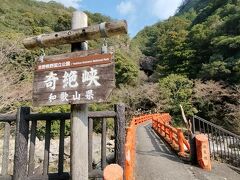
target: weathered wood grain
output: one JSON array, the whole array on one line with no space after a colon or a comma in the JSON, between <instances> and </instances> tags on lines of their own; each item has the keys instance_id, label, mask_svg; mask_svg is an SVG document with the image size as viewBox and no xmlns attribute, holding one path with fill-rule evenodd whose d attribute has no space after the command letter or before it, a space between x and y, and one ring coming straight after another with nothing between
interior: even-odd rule
<instances>
[{"instance_id":1,"label":"weathered wood grain","mask_svg":"<svg viewBox=\"0 0 240 180\"><path fill-rule=\"evenodd\" d=\"M104 118L102 118L102 127L101 142L101 166L103 171L106 166L106 134L107 136L106 128L107 124L106 126L106 119Z\"/></svg>"},{"instance_id":2,"label":"weathered wood grain","mask_svg":"<svg viewBox=\"0 0 240 180\"><path fill-rule=\"evenodd\" d=\"M83 82L82 75L83 71L90 71L90 67L78 68L74 68L70 70L73 71L77 71L78 78L76 82L78 83L78 87L67 87L63 88L63 78L65 71L70 72L69 70L62 70L52 71L58 75L58 79L56 82L55 90L46 87L46 84L43 82L46 80L46 76L49 75L49 71L39 72L35 72L35 76L33 86L34 87L33 92L33 102L34 106L52 105L69 104L79 104L86 103L101 102L105 102L115 86L115 75L114 70L115 66L113 62L112 64L94 66L92 67L98 71L99 80L96 81L101 85L97 86L92 82L88 87L89 81ZM93 99L86 99L86 92L91 89L94 95ZM62 92L69 94L67 97L68 101L62 101L60 97ZM80 100L72 99L76 92L81 95ZM56 99L51 102L49 101L49 97L51 93L55 96L56 94Z\"/></svg>"},{"instance_id":3,"label":"weathered wood grain","mask_svg":"<svg viewBox=\"0 0 240 180\"><path fill-rule=\"evenodd\" d=\"M77 105L71 105L71 156L70 167L71 175L71 179L76 180L88 180L89 177L88 172L88 108L87 104L81 104ZM79 11L75 11L73 14L72 21L72 29L86 27L88 26L88 15L83 12ZM81 41L81 43L76 43L71 46L72 51L87 50L89 45L85 42Z\"/></svg>"},{"instance_id":4,"label":"weathered wood grain","mask_svg":"<svg viewBox=\"0 0 240 180\"><path fill-rule=\"evenodd\" d=\"M45 143L44 154L43 169L43 175L47 175L48 174L49 166L49 161L50 145L50 141L51 135L50 137L51 133L50 135L51 131L51 121L46 121L45 136Z\"/></svg>"},{"instance_id":5,"label":"weathered wood grain","mask_svg":"<svg viewBox=\"0 0 240 180\"><path fill-rule=\"evenodd\" d=\"M46 120L55 120L70 119L70 113L32 113L28 115L27 114L27 119L31 121L41 120L45 121ZM113 118L116 116L116 112L114 111L98 111L92 112L90 111L88 115L89 118ZM9 122L16 121L15 116L16 118L16 113L7 116L3 115L0 114L0 120L1 118L3 116L7 117L6 118L5 120L8 119L7 121L0 121L1 122ZM95 119L97 120L99 119Z\"/></svg>"},{"instance_id":6,"label":"weathered wood grain","mask_svg":"<svg viewBox=\"0 0 240 180\"><path fill-rule=\"evenodd\" d=\"M30 108L28 107L20 107L18 110L17 116L16 127L16 133L15 146L14 165L14 174L13 179L16 180L25 180L26 175L27 177L27 173L28 153L28 142L29 126L29 122L27 118L27 117L30 113Z\"/></svg>"},{"instance_id":7,"label":"weathered wood grain","mask_svg":"<svg viewBox=\"0 0 240 180\"><path fill-rule=\"evenodd\" d=\"M9 122L16 121L17 115L16 113L12 113L10 114L0 114L0 122Z\"/></svg>"},{"instance_id":8,"label":"weathered wood grain","mask_svg":"<svg viewBox=\"0 0 240 180\"><path fill-rule=\"evenodd\" d=\"M71 175L73 179L85 180L88 179L88 120L86 104L82 104L78 105L72 105L71 108L71 160Z\"/></svg>"},{"instance_id":9,"label":"weathered wood grain","mask_svg":"<svg viewBox=\"0 0 240 180\"><path fill-rule=\"evenodd\" d=\"M70 119L70 113L38 113L34 114L34 113L29 115L29 119L32 121L37 120L44 120L42 121L49 120L55 120ZM91 110L88 114L88 118L104 118L102 117L108 118L112 118L116 117L116 112L114 111L99 111L91 112ZM99 119L95 119L93 120L97 120Z\"/></svg>"},{"instance_id":10,"label":"weathered wood grain","mask_svg":"<svg viewBox=\"0 0 240 180\"><path fill-rule=\"evenodd\" d=\"M44 34L39 36L26 38L23 42L24 46L28 49L32 49L42 47L50 47L64 44L68 44L86 41L87 40L99 39L99 38L103 37L100 31L100 25L92 25L92 26L75 29L66 31L50 33L51 34ZM105 22L105 30L107 34L108 37L115 36L113 35L127 34L127 22L123 20L119 21Z\"/></svg>"},{"instance_id":11,"label":"weathered wood grain","mask_svg":"<svg viewBox=\"0 0 240 180\"><path fill-rule=\"evenodd\" d=\"M37 121L32 121L31 128L30 143L29 158L28 173L29 176L33 175L35 167L35 162L34 157L35 153L35 149L36 133L37 125Z\"/></svg>"},{"instance_id":12,"label":"weathered wood grain","mask_svg":"<svg viewBox=\"0 0 240 180\"><path fill-rule=\"evenodd\" d=\"M4 133L3 149L2 162L2 168L1 175L5 176L6 175L8 174L8 165L9 161L8 163L9 157L9 145L10 131L10 127L11 127L9 122L5 122Z\"/></svg>"},{"instance_id":13,"label":"weathered wood grain","mask_svg":"<svg viewBox=\"0 0 240 180\"><path fill-rule=\"evenodd\" d=\"M120 165L124 170L125 168L125 134L126 136L125 127L125 121L126 123L125 116L125 105L123 104L118 104L116 105L115 106L116 117L115 122L115 153L116 163Z\"/></svg>"},{"instance_id":14,"label":"weathered wood grain","mask_svg":"<svg viewBox=\"0 0 240 180\"><path fill-rule=\"evenodd\" d=\"M6 175L4 176L0 175L0 180L12 180L14 178L10 175Z\"/></svg>"},{"instance_id":15,"label":"weathered wood grain","mask_svg":"<svg viewBox=\"0 0 240 180\"><path fill-rule=\"evenodd\" d=\"M93 120L94 119L90 118L88 120L88 163L89 161L88 166L88 171L91 172L92 170L92 153L93 137Z\"/></svg>"},{"instance_id":16,"label":"weathered wood grain","mask_svg":"<svg viewBox=\"0 0 240 180\"><path fill-rule=\"evenodd\" d=\"M94 49L92 50L86 50L78 51L62 54L53 55L49 56L44 56L44 57L43 61L47 62L52 61L53 61L53 62L61 59L74 58L79 57L83 57L96 54L100 54L102 53L101 49Z\"/></svg>"},{"instance_id":17,"label":"weathered wood grain","mask_svg":"<svg viewBox=\"0 0 240 180\"><path fill-rule=\"evenodd\" d=\"M58 173L61 174L63 173L64 167L64 144L65 128L65 119L62 119L60 122L60 131L59 146L59 153L58 168Z\"/></svg>"},{"instance_id":18,"label":"weathered wood grain","mask_svg":"<svg viewBox=\"0 0 240 180\"><path fill-rule=\"evenodd\" d=\"M94 170L92 170L89 174L89 178L103 178L103 171L96 169Z\"/></svg>"}]
</instances>

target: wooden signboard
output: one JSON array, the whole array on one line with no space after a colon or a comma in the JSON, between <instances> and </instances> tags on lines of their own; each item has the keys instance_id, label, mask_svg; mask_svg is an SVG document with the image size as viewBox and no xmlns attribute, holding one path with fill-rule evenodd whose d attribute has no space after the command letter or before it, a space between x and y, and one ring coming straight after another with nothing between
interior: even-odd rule
<instances>
[{"instance_id":1,"label":"wooden signboard","mask_svg":"<svg viewBox=\"0 0 240 180\"><path fill-rule=\"evenodd\" d=\"M93 103L96 102L105 102L110 94L112 90L115 86L115 73L114 69L115 65L112 59L112 54L94 54L81 57L81 56L76 57L76 53L71 53L67 55L57 55L58 58L54 57L49 57L50 60L38 64L35 71L34 75L33 94L33 105L36 106L71 104Z\"/></svg>"}]
</instances>

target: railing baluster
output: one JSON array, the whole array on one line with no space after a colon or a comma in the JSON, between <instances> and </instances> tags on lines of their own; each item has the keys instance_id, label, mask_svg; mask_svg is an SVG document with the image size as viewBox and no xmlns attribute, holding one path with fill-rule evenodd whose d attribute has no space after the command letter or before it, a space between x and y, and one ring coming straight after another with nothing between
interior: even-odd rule
<instances>
[{"instance_id":1,"label":"railing baluster","mask_svg":"<svg viewBox=\"0 0 240 180\"><path fill-rule=\"evenodd\" d=\"M238 157L238 166L240 166L240 138L238 138L237 141L237 146L238 148L237 147Z\"/></svg>"},{"instance_id":2,"label":"railing baluster","mask_svg":"<svg viewBox=\"0 0 240 180\"><path fill-rule=\"evenodd\" d=\"M30 144L29 157L28 175L30 176L34 174L35 164L34 156L35 154L35 149L36 133L37 125L37 121L32 121L31 128Z\"/></svg>"},{"instance_id":3,"label":"railing baluster","mask_svg":"<svg viewBox=\"0 0 240 180\"><path fill-rule=\"evenodd\" d=\"M9 122L5 122L4 133L3 149L2 164L2 169L1 173L3 176L8 174L8 166L9 162L8 164L9 156L9 146L10 130L10 124Z\"/></svg>"},{"instance_id":4,"label":"railing baluster","mask_svg":"<svg viewBox=\"0 0 240 180\"><path fill-rule=\"evenodd\" d=\"M218 130L218 133L220 145L220 152L221 156L220 156L222 160L223 156L222 149L222 144L221 137L220 130Z\"/></svg>"},{"instance_id":5,"label":"railing baluster","mask_svg":"<svg viewBox=\"0 0 240 180\"><path fill-rule=\"evenodd\" d=\"M237 158L236 151L235 145L236 147L235 137L233 137L233 155L234 153L233 157L234 155L234 160L238 159Z\"/></svg>"},{"instance_id":6,"label":"railing baluster","mask_svg":"<svg viewBox=\"0 0 240 180\"><path fill-rule=\"evenodd\" d=\"M214 128L215 136L216 141L217 155L219 158L219 147L218 136L216 128Z\"/></svg>"},{"instance_id":7,"label":"railing baluster","mask_svg":"<svg viewBox=\"0 0 240 180\"><path fill-rule=\"evenodd\" d=\"M226 139L225 137L226 141L226 146L227 152L226 150L227 154L227 159L229 159L229 146L228 139L228 135L225 134Z\"/></svg>"},{"instance_id":8,"label":"railing baluster","mask_svg":"<svg viewBox=\"0 0 240 180\"><path fill-rule=\"evenodd\" d=\"M215 155L215 147L214 142L215 144L214 140L214 136L213 127L211 125L211 138L213 149L213 158L217 157Z\"/></svg>"},{"instance_id":9,"label":"railing baluster","mask_svg":"<svg viewBox=\"0 0 240 180\"><path fill-rule=\"evenodd\" d=\"M211 141L210 143L211 139L210 141L209 130L209 125L207 123L207 134L209 142L209 143L210 157L212 155L211 148Z\"/></svg>"},{"instance_id":10,"label":"railing baluster","mask_svg":"<svg viewBox=\"0 0 240 180\"><path fill-rule=\"evenodd\" d=\"M193 115L193 120L192 127L193 125L192 129L193 127L193 132L195 135L195 117Z\"/></svg>"},{"instance_id":11,"label":"railing baluster","mask_svg":"<svg viewBox=\"0 0 240 180\"><path fill-rule=\"evenodd\" d=\"M101 164L103 170L106 166L106 119L104 118L102 118L102 129L101 144Z\"/></svg>"},{"instance_id":12,"label":"railing baluster","mask_svg":"<svg viewBox=\"0 0 240 180\"><path fill-rule=\"evenodd\" d=\"M230 148L231 152L230 161L233 162L232 159L233 161L233 149L232 149L234 145L232 139L233 141L233 136L230 136Z\"/></svg>"},{"instance_id":13,"label":"railing baluster","mask_svg":"<svg viewBox=\"0 0 240 180\"><path fill-rule=\"evenodd\" d=\"M205 128L205 124L206 123L202 122L203 126L203 131L205 135L206 133Z\"/></svg>"},{"instance_id":14,"label":"railing baluster","mask_svg":"<svg viewBox=\"0 0 240 180\"><path fill-rule=\"evenodd\" d=\"M51 135L50 137L51 127L51 121L47 120L49 121L46 121L46 125L45 144L44 156L43 167L43 175L47 175L48 174L49 164L49 155L50 145L50 141Z\"/></svg>"},{"instance_id":15,"label":"railing baluster","mask_svg":"<svg viewBox=\"0 0 240 180\"><path fill-rule=\"evenodd\" d=\"M225 139L225 133L223 131L222 135L223 141L224 155L225 160L227 155L226 153L226 149L225 144L226 146Z\"/></svg>"},{"instance_id":16,"label":"railing baluster","mask_svg":"<svg viewBox=\"0 0 240 180\"><path fill-rule=\"evenodd\" d=\"M201 134L201 121L199 120L198 119L199 131Z\"/></svg>"},{"instance_id":17,"label":"railing baluster","mask_svg":"<svg viewBox=\"0 0 240 180\"><path fill-rule=\"evenodd\" d=\"M60 131L59 146L59 152L58 167L58 174L62 174L64 170L64 145L65 129L65 119L61 119L60 122Z\"/></svg>"}]
</instances>

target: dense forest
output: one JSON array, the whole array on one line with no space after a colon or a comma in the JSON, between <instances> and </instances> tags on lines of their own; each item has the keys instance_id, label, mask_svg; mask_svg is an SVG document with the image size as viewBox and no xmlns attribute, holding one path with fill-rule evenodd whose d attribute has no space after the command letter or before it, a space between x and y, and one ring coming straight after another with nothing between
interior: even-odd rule
<instances>
[{"instance_id":1,"label":"dense forest","mask_svg":"<svg viewBox=\"0 0 240 180\"><path fill-rule=\"evenodd\" d=\"M163 109L168 110L176 116L180 115L178 106L181 102L187 111L188 115L196 113L205 118L219 124L236 132L240 133L240 88L239 90L240 77L240 1L236 0L185 0L179 8L175 16L171 17L163 22L159 22L152 26L146 27L133 39L132 44L137 45L145 56L151 56L154 60L151 62L153 67L150 75L150 81L159 84L158 87L162 93L159 93L167 104Z\"/></svg>"},{"instance_id":2,"label":"dense forest","mask_svg":"<svg viewBox=\"0 0 240 180\"><path fill-rule=\"evenodd\" d=\"M182 124L179 104L182 104L188 116L196 114L235 132L240 134L240 16L240 2L236 0L184 0L175 15L166 20L158 22L152 26L146 27L142 30L132 40L127 35L108 39L108 44L115 49L116 75L116 88L113 92L109 103L103 104L96 104L89 106L93 110L111 109L113 104L120 101L126 103L128 112L130 116L138 111L150 110L154 112L170 112L176 124ZM71 15L74 10L73 8L67 8L60 4L53 1L46 3L33 0L1 0L0 13L0 79L2 83L0 87L0 113L15 111L19 105L31 105L31 99L33 72L37 57L41 54L43 50L27 51L22 44L22 39L28 36L57 31L71 29ZM111 18L98 13L87 12L89 19L89 25L111 20ZM50 55L70 52L70 45L65 45L53 48L45 49L45 54ZM68 111L70 106L55 106L57 107L32 108L36 111ZM89 48L100 48L104 40L89 41Z\"/></svg>"}]
</instances>

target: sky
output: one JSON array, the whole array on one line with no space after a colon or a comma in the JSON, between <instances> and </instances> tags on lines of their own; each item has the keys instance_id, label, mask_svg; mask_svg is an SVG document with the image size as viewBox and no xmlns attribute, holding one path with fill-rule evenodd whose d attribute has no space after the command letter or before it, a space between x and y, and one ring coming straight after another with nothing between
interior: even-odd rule
<instances>
[{"instance_id":1,"label":"sky","mask_svg":"<svg viewBox=\"0 0 240 180\"><path fill-rule=\"evenodd\" d=\"M79 10L85 11L86 10L93 13L100 13L104 15L109 16L114 19L119 19L117 20L123 19L127 20L128 24L129 36L133 37L141 30L146 26L149 26L153 24L166 19L175 14L176 11L180 4L181 4L182 0L53 0L63 4L67 7L73 7ZM40 1L48 2L51 0L37 0Z\"/></svg>"}]
</instances>

